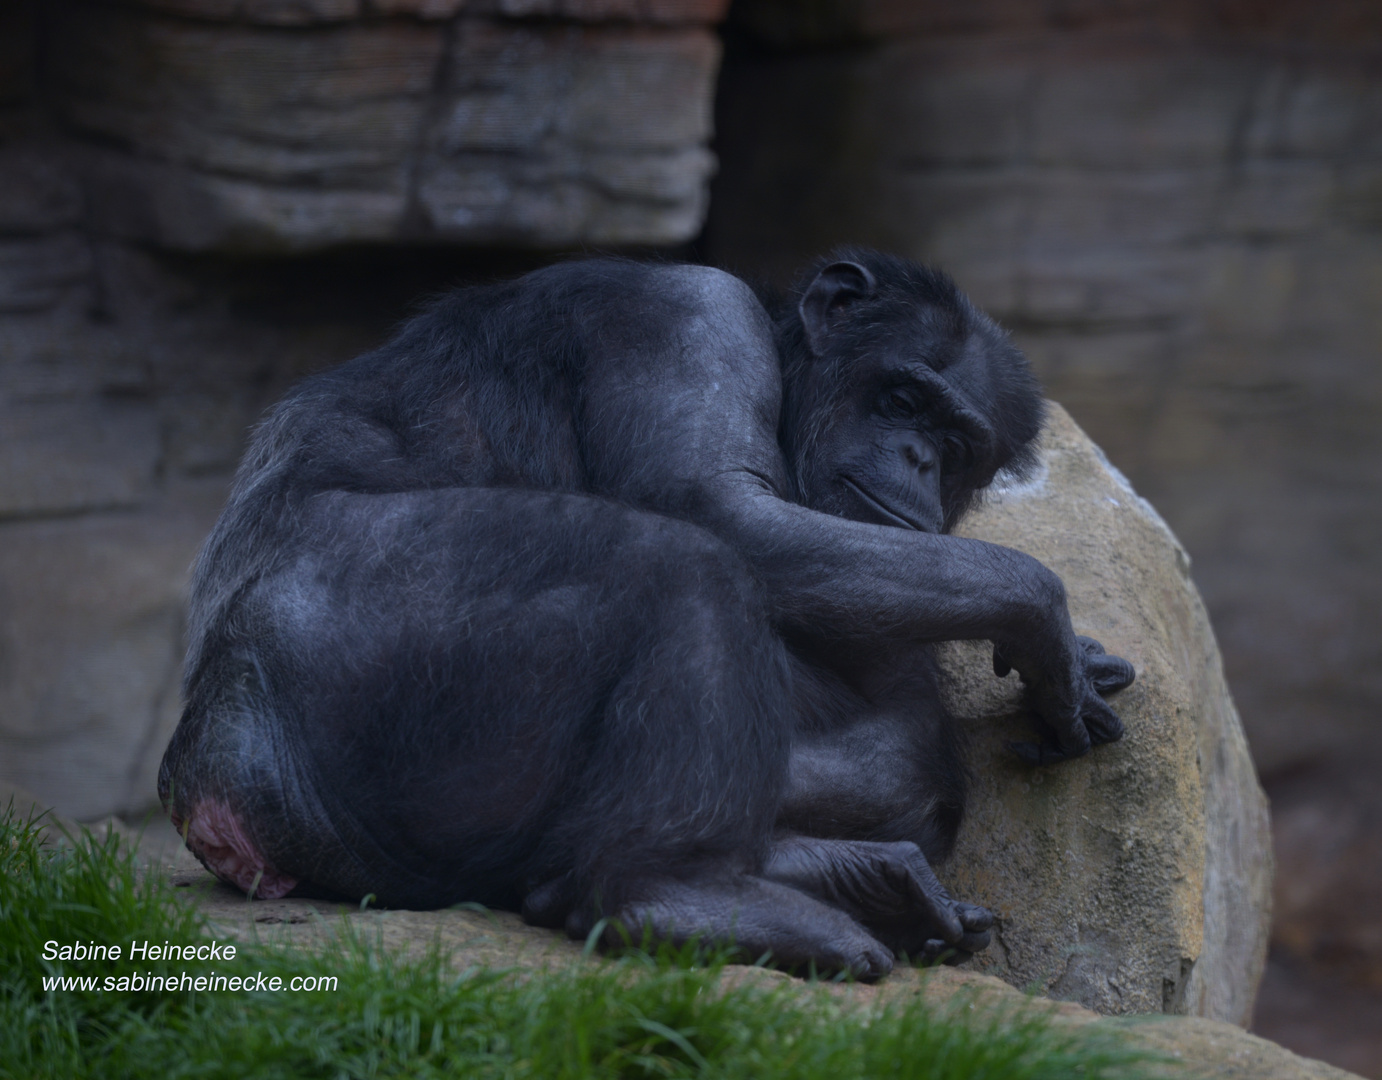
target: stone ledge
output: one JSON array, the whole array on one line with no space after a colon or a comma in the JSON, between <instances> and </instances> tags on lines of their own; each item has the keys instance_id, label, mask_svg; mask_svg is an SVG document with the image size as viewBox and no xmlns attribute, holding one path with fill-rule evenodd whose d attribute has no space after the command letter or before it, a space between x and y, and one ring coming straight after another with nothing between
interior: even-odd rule
<instances>
[{"instance_id":1,"label":"stone ledge","mask_svg":"<svg viewBox=\"0 0 1382 1080\"><path fill-rule=\"evenodd\" d=\"M251 901L216 881L168 838L172 827L162 825L145 833L146 843L175 888L205 913L215 932L240 940L278 941L304 945L322 943L349 926L354 932L397 952L420 952L436 941L449 952L458 971L473 966L549 969L575 964L601 964L601 959L582 956L581 945L556 932L525 926L515 914L456 909L436 912L360 911L307 900ZM963 968L899 969L877 985L807 984L781 972L731 964L723 976L730 986L750 982L769 987L796 985L804 992L825 992L860 1008L880 1007L920 997L939 1007L962 995L981 1007L1046 1009L1055 1025L1110 1027L1130 1041L1169 1058L1172 1064L1159 1075L1210 1075L1231 1080L1362 1080L1353 1074L1318 1061L1304 1058L1228 1023L1196 1017L1106 1017L1075 1004L1024 995L997 978Z\"/></svg>"},{"instance_id":2,"label":"stone ledge","mask_svg":"<svg viewBox=\"0 0 1382 1080\"><path fill-rule=\"evenodd\" d=\"M186 17L221 22L243 22L274 26L295 26L353 21L366 18L406 15L425 20L445 20L462 13L496 15L512 18L557 18L588 22L624 21L660 25L701 24L717 22L723 18L729 0L135 0L146 8Z\"/></svg>"},{"instance_id":3,"label":"stone ledge","mask_svg":"<svg viewBox=\"0 0 1382 1080\"><path fill-rule=\"evenodd\" d=\"M556 247L590 244L674 244L694 237L704 216L714 158L708 147L719 44L709 30L713 4L693 8L705 16L685 22L657 18L658 4L611 5L630 16L617 21L583 21L568 16L599 5L509 0L508 6L554 18L513 19L466 10L450 24L395 17L287 27L269 22L191 20L167 14L167 3L134 7L62 0L51 19L50 65L56 110L84 152L74 155L92 195L89 222L99 232L181 251L292 252L352 242L430 242Z\"/></svg>"}]
</instances>

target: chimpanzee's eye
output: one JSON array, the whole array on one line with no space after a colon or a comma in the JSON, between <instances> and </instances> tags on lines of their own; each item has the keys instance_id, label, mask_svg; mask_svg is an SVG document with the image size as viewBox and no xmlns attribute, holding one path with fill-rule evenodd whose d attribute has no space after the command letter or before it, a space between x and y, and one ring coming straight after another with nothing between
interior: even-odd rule
<instances>
[{"instance_id":1,"label":"chimpanzee's eye","mask_svg":"<svg viewBox=\"0 0 1382 1080\"><path fill-rule=\"evenodd\" d=\"M884 393L882 402L884 411L892 416L909 416L916 411L916 405L910 394L900 389L892 389Z\"/></svg>"},{"instance_id":2,"label":"chimpanzee's eye","mask_svg":"<svg viewBox=\"0 0 1382 1080\"><path fill-rule=\"evenodd\" d=\"M962 471L968 468L972 463L972 452L967 440L957 434L948 434L942 439L941 450L948 471Z\"/></svg>"}]
</instances>

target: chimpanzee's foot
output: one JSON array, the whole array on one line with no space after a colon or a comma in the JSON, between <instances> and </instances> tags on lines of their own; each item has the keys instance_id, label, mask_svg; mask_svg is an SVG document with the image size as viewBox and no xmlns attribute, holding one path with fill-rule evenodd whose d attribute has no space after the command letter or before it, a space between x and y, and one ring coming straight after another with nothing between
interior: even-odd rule
<instances>
[{"instance_id":1,"label":"chimpanzee's foot","mask_svg":"<svg viewBox=\"0 0 1382 1080\"><path fill-rule=\"evenodd\" d=\"M874 981L893 970L893 953L845 913L787 886L745 875L696 883L662 879L635 890L638 899L627 902L612 916L601 941L609 948L650 938L682 945L693 938L709 946L732 946L751 962L767 954L775 965L797 970L813 968L823 974L844 972L861 981ZM594 923L583 907L573 910L565 925L570 935L579 939L586 936Z\"/></svg>"},{"instance_id":2,"label":"chimpanzee's foot","mask_svg":"<svg viewBox=\"0 0 1382 1080\"><path fill-rule=\"evenodd\" d=\"M789 885L848 913L896 953L918 958L951 952L957 963L989 945L993 915L982 907L955 901L940 883L918 846L910 842L868 842L789 836L776 840L763 875L774 882Z\"/></svg>"},{"instance_id":3,"label":"chimpanzee's foot","mask_svg":"<svg viewBox=\"0 0 1382 1080\"><path fill-rule=\"evenodd\" d=\"M574 874L567 872L529 891L523 900L520 913L526 924L552 929L565 928L569 916L580 900Z\"/></svg>"}]
</instances>

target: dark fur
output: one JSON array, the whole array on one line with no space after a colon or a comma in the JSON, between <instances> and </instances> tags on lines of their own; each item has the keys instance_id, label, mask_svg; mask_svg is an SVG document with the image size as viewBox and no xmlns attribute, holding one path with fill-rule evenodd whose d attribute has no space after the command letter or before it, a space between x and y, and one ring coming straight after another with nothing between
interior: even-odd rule
<instances>
[{"instance_id":1,"label":"dark fur","mask_svg":"<svg viewBox=\"0 0 1382 1080\"><path fill-rule=\"evenodd\" d=\"M800 313L818 272L768 317L740 281L709 270L608 260L571 263L440 298L383 347L299 385L259 426L229 502L195 567L184 715L160 771L160 795L179 823L224 807L248 838L256 859L310 890L422 908L472 899L581 932L602 911L675 938L697 931L872 976L887 966L867 932L912 952L937 939L982 948L987 921L923 882L924 902L896 898L896 866L921 880L951 848L964 807L964 776L927 641L990 636L1028 679L1064 701L1088 687L1057 580L1032 560L1001 548L853 520L834 466L847 408L880 431L867 466L903 514L933 515L947 531L999 469L1027 466L1041 418L1041 397L1021 355L941 274L876 252L846 251L823 263L872 280L870 295L834 294L813 355ZM879 356L920 361L904 416L868 412ZM1090 744L1078 713L1047 718L1071 754ZM1018 610L1006 599L1016 585L1030 597Z\"/></svg>"}]
</instances>

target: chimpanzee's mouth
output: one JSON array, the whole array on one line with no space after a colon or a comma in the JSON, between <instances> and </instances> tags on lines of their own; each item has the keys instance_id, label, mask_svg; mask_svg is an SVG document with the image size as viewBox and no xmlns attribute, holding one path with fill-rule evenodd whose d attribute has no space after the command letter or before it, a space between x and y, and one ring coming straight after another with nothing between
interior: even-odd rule
<instances>
[{"instance_id":1,"label":"chimpanzee's mouth","mask_svg":"<svg viewBox=\"0 0 1382 1080\"><path fill-rule=\"evenodd\" d=\"M840 476L843 483L856 494L865 505L874 510L884 518L886 522L907 529L924 532L928 530L889 507L872 495L856 482L846 476Z\"/></svg>"}]
</instances>

